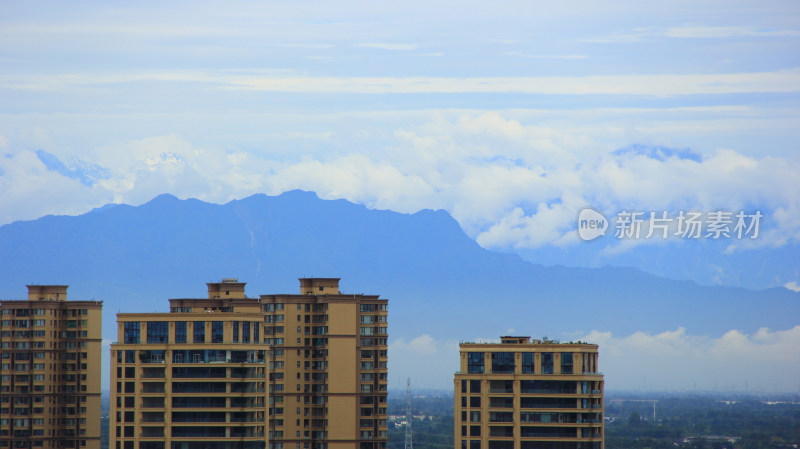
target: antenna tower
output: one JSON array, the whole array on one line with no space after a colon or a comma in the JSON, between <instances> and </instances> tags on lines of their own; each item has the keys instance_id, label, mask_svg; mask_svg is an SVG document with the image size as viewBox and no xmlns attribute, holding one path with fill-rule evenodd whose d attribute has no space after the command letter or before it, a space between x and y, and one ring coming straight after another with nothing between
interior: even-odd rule
<instances>
[{"instance_id":1,"label":"antenna tower","mask_svg":"<svg viewBox=\"0 0 800 449\"><path fill-rule=\"evenodd\" d=\"M411 398L410 387L411 383L410 378L407 378L406 403L406 419L405 442L404 449L413 449L412 421L413 417L411 407Z\"/></svg>"}]
</instances>

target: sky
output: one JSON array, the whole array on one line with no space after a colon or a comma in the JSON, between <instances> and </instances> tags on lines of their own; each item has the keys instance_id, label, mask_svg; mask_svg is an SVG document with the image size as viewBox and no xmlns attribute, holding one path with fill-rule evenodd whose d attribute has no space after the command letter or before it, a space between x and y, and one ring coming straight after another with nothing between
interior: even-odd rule
<instances>
[{"instance_id":1,"label":"sky","mask_svg":"<svg viewBox=\"0 0 800 449\"><path fill-rule=\"evenodd\" d=\"M623 210L658 211L700 210L763 211L766 219L759 239L729 242L727 252L797 248L800 238L800 3L791 1L549 2L514 1L300 2L31 2L0 0L0 225L50 214L79 214L108 203L141 204L162 193L220 203L258 193L276 194L293 189L312 190L325 199L343 198L374 208L411 212L427 208L448 210L470 236L485 248L521 252L580 248L574 221L581 208L591 207L608 215ZM765 330L763 336L744 335L751 344L770 344L797 336L796 328ZM676 329L671 341L703 341L709 352L728 335L690 336ZM594 336L610 346L632 344L641 336L609 336L600 328ZM396 340L400 353L425 343L424 334ZM773 282L800 291L800 277L788 273ZM623 254L640 241L613 245L609 251Z\"/></svg>"}]
</instances>

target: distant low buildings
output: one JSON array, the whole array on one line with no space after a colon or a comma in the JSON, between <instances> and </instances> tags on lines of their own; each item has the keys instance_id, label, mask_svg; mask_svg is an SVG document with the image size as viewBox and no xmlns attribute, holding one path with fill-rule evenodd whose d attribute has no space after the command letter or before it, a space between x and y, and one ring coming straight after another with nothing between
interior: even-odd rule
<instances>
[{"instance_id":1,"label":"distant low buildings","mask_svg":"<svg viewBox=\"0 0 800 449\"><path fill-rule=\"evenodd\" d=\"M603 376L598 371L598 345L532 340L528 337L503 336L500 343L461 343L460 348L460 370L455 375L455 416L454 421L455 449L604 449L603 394Z\"/></svg>"}]
</instances>

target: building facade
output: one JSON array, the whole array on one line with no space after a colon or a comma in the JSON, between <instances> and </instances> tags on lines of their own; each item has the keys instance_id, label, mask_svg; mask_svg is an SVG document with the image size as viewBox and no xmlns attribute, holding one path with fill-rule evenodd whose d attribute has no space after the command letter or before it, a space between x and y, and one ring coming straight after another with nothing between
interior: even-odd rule
<instances>
[{"instance_id":1,"label":"building facade","mask_svg":"<svg viewBox=\"0 0 800 449\"><path fill-rule=\"evenodd\" d=\"M385 449L387 442L387 351L388 301L377 296L339 293L339 278L302 278L300 282L300 295L262 295L260 299L265 316L264 338L271 348L270 389L272 402L270 428L270 449Z\"/></svg>"},{"instance_id":2,"label":"building facade","mask_svg":"<svg viewBox=\"0 0 800 449\"><path fill-rule=\"evenodd\" d=\"M0 448L100 448L101 378L100 370L102 307L102 301L67 301L67 285L28 285L28 300L0 301Z\"/></svg>"},{"instance_id":3,"label":"building facade","mask_svg":"<svg viewBox=\"0 0 800 449\"><path fill-rule=\"evenodd\" d=\"M455 410L454 429L455 449L604 449L603 404L603 376L598 370L598 346L584 343L561 343L509 336L501 338L501 343L461 343L460 348L460 371L455 374Z\"/></svg>"},{"instance_id":4,"label":"building facade","mask_svg":"<svg viewBox=\"0 0 800 449\"><path fill-rule=\"evenodd\" d=\"M269 399L267 385L269 349L261 341L262 314L257 300L244 298L244 283L229 282L208 284L208 299L171 300L170 313L117 313L118 340L111 347L110 449L262 449L266 447Z\"/></svg>"},{"instance_id":5,"label":"building facade","mask_svg":"<svg viewBox=\"0 0 800 449\"><path fill-rule=\"evenodd\" d=\"M301 294L263 295L259 298L246 298L244 284L233 278L209 284L207 298L170 299L170 314L117 314L119 341L112 345L111 441L113 449L300 449L384 449L386 445L387 325L387 301L376 296L340 294L336 278L300 278Z\"/></svg>"}]
</instances>

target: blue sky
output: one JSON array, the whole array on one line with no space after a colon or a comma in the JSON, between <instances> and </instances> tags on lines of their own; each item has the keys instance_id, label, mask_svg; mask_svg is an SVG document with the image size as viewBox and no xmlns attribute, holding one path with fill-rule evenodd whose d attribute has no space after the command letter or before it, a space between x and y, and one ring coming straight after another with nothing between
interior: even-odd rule
<instances>
[{"instance_id":1,"label":"blue sky","mask_svg":"<svg viewBox=\"0 0 800 449\"><path fill-rule=\"evenodd\" d=\"M524 252L576 248L575 217L587 205L610 214L620 210L764 210L767 215L762 236L756 242L731 242L726 252L795 248L800 238L800 4L791 1L549 2L291 2L28 2L0 0L0 224L52 214L78 214L110 202L140 204L163 192L220 203L255 193L277 194L295 188L315 191L323 198L343 198L372 207L407 212L428 208L449 210L469 235L486 248ZM681 150L659 159L647 152L617 151L638 146ZM773 283L798 287L800 279L781 275ZM404 336L405 341L427 342L422 336ZM624 254L628 247L621 244L610 250Z\"/></svg>"}]
</instances>

